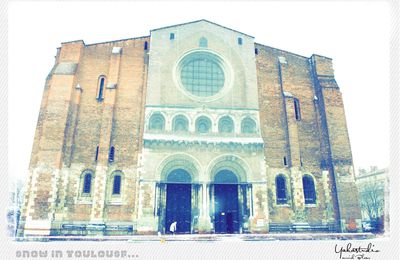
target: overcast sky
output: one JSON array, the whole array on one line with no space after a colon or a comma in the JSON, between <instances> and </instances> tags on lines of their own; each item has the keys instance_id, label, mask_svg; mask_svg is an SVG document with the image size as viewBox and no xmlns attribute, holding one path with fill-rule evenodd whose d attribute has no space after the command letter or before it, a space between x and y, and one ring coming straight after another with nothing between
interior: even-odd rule
<instances>
[{"instance_id":1,"label":"overcast sky","mask_svg":"<svg viewBox=\"0 0 400 260\"><path fill-rule=\"evenodd\" d=\"M389 72L390 8L387 2L341 2L301 2L297 3L287 2L278 3L266 2L189 2L148 2L115 2L81 3L45 2L39 3L13 2L9 4L9 162L9 170L11 177L26 177L45 79L53 65L57 47L63 42L82 39L87 44L148 35L151 29L202 19L208 20L253 36L258 43L296 53L308 57L315 53L332 58L335 71L335 76L343 95L355 168L374 166L385 167L389 166Z\"/></svg>"}]
</instances>

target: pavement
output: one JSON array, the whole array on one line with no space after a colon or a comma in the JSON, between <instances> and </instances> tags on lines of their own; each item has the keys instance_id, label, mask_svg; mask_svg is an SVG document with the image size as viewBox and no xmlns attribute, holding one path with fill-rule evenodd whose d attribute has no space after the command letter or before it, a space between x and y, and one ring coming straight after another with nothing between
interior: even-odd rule
<instances>
[{"instance_id":1,"label":"pavement","mask_svg":"<svg viewBox=\"0 0 400 260\"><path fill-rule=\"evenodd\" d=\"M302 241L309 240L354 240L379 239L381 236L370 233L270 233L266 234L188 234L166 235L143 235L121 236L64 236L42 237L33 237L15 238L14 241L31 242L72 241L124 241L130 243L163 242L240 242L257 241L261 242L272 241L289 241L298 240Z\"/></svg>"}]
</instances>

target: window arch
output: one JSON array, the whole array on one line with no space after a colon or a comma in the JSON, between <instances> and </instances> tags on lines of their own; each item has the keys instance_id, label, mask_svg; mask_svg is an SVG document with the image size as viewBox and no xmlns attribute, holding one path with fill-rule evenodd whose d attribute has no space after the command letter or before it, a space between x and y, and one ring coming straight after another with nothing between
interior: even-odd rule
<instances>
[{"instance_id":1,"label":"window arch","mask_svg":"<svg viewBox=\"0 0 400 260\"><path fill-rule=\"evenodd\" d=\"M82 195L86 196L90 196L92 189L93 177L93 173L90 171L84 171L81 178L82 178L81 183L82 183L81 186L82 187L81 191Z\"/></svg>"},{"instance_id":2,"label":"window arch","mask_svg":"<svg viewBox=\"0 0 400 260\"><path fill-rule=\"evenodd\" d=\"M244 133L256 133L256 124L254 120L250 118L246 117L248 118L243 119L241 123L241 132Z\"/></svg>"},{"instance_id":3,"label":"window arch","mask_svg":"<svg viewBox=\"0 0 400 260\"><path fill-rule=\"evenodd\" d=\"M316 201L315 186L313 178L309 175L304 175L302 179L304 196L305 202L305 204L315 204Z\"/></svg>"},{"instance_id":4,"label":"window arch","mask_svg":"<svg viewBox=\"0 0 400 260\"><path fill-rule=\"evenodd\" d=\"M204 116L202 116L197 119L195 125L197 134L198 133L206 133L210 132L211 126L211 121L208 117Z\"/></svg>"},{"instance_id":5,"label":"window arch","mask_svg":"<svg viewBox=\"0 0 400 260\"><path fill-rule=\"evenodd\" d=\"M97 99L98 101L102 101L104 98L104 88L106 79L105 76L100 76L98 80L98 84Z\"/></svg>"},{"instance_id":6,"label":"window arch","mask_svg":"<svg viewBox=\"0 0 400 260\"><path fill-rule=\"evenodd\" d=\"M177 115L179 116L175 116L173 120L173 132L186 132L188 131L188 127L189 123L187 118L186 117L182 115Z\"/></svg>"},{"instance_id":7,"label":"window arch","mask_svg":"<svg viewBox=\"0 0 400 260\"><path fill-rule=\"evenodd\" d=\"M286 182L286 178L284 175L280 174L275 178L276 192L277 205L278 204L286 204L287 202L287 197Z\"/></svg>"},{"instance_id":8,"label":"window arch","mask_svg":"<svg viewBox=\"0 0 400 260\"><path fill-rule=\"evenodd\" d=\"M157 114L154 114L150 117L149 130L163 131L165 128L165 121L164 116L159 113L155 113Z\"/></svg>"},{"instance_id":9,"label":"window arch","mask_svg":"<svg viewBox=\"0 0 400 260\"><path fill-rule=\"evenodd\" d=\"M122 180L122 176L121 173L117 173L113 175L112 180L112 195L120 195L121 193Z\"/></svg>"},{"instance_id":10,"label":"window arch","mask_svg":"<svg viewBox=\"0 0 400 260\"><path fill-rule=\"evenodd\" d=\"M233 133L234 131L234 123L230 116L223 116L219 121L218 125L218 129L220 133Z\"/></svg>"},{"instance_id":11,"label":"window arch","mask_svg":"<svg viewBox=\"0 0 400 260\"><path fill-rule=\"evenodd\" d=\"M208 46L208 42L207 38L203 37L201 37L199 41L199 47L207 48Z\"/></svg>"}]
</instances>

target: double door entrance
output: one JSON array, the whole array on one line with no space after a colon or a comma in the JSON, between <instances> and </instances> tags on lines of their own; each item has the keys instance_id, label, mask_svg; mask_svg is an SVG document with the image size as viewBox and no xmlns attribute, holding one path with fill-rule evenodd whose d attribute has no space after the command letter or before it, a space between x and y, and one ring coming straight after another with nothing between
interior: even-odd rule
<instances>
[{"instance_id":1,"label":"double door entrance","mask_svg":"<svg viewBox=\"0 0 400 260\"><path fill-rule=\"evenodd\" d=\"M198 199L199 201L199 186L191 184L191 179L190 174L183 170L174 170L168 176L164 191L165 191L165 210L161 216L161 222L164 223L163 228L165 233L171 233L170 227L176 221L176 226L175 233L179 234L192 233L197 223L199 209ZM203 196L202 200L207 200L211 203L207 206L211 208L210 212L214 223L214 233L239 233L241 224L240 217L244 209L241 210L239 200L239 186L237 176L232 172L227 170L223 170L215 175L214 183L209 186L210 196L208 199ZM201 192L202 196L207 193ZM246 195L241 192L244 197Z\"/></svg>"}]
</instances>

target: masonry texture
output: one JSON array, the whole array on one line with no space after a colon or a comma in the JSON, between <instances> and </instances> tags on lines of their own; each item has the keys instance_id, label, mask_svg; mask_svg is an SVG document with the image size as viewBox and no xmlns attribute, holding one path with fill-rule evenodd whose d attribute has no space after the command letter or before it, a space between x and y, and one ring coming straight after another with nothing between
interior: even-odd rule
<instances>
[{"instance_id":1,"label":"masonry texture","mask_svg":"<svg viewBox=\"0 0 400 260\"><path fill-rule=\"evenodd\" d=\"M356 232L361 230L361 216L354 176L352 157L341 93L335 80L331 58L315 55L306 57L256 43L253 37L205 20L152 30L150 36L87 45L82 41L65 42L58 48L55 63L46 80L32 152L22 217L18 231L19 235L113 235L169 233L171 224L177 222L176 233L257 233L280 232Z\"/></svg>"}]
</instances>

